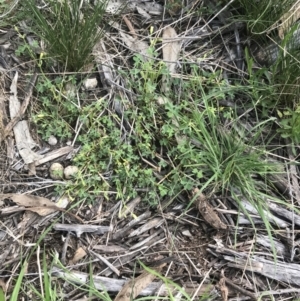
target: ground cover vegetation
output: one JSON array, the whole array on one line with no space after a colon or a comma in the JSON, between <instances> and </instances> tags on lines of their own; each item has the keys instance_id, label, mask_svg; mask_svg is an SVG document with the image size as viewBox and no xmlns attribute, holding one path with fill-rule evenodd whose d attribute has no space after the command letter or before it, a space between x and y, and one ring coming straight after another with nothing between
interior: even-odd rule
<instances>
[{"instance_id":1,"label":"ground cover vegetation","mask_svg":"<svg viewBox=\"0 0 300 301\"><path fill-rule=\"evenodd\" d=\"M243 45L242 68L234 68L223 64L211 66L205 62L205 56L213 56L211 51L204 47L202 52L194 54L195 48L179 59L176 74L170 71L170 63L162 58L163 41L158 29L151 24L140 32L146 33L148 44L146 52L119 52L119 46L113 46L116 40L106 37L107 32L116 30L120 17L127 9L126 5L121 5L113 16L107 13L108 2L87 3L83 1L49 1L43 5L33 0L25 0L8 14L2 26L15 26L18 44L15 53L19 60L32 62L27 68L27 75L37 70L39 75L29 113L33 131L45 142L54 134L62 146L69 141L78 148L71 161L80 170L71 181L56 184L49 194L53 196L65 195L79 206L92 206L101 195L109 203L120 202L125 209L129 201L139 196L148 208L166 207L174 202L184 203L182 211L187 212L199 195L209 199L230 197L238 213L246 217L256 233L255 221L243 199L247 200L256 211L270 240L273 261L277 261L277 254L274 242L276 227L270 220L268 203L271 201L297 212L297 208L276 184L279 176L285 178L290 166L297 168L298 145L300 137L299 68L300 55L297 42L298 25L294 22L285 28L275 25L298 1L247 1L239 0L216 4L213 8L205 2L190 8L190 20L196 17L205 19L220 14L224 8L231 13L226 25L246 24L242 33L258 45L276 40L278 46L266 50L267 56L276 51L276 58L270 63L258 64L249 43ZM13 277L14 287L11 293L7 293L9 300L18 300L29 292L33 300L65 300L59 281L54 280L49 272L54 265L67 270L52 250L40 251L40 243L51 229L53 223L41 236L34 250L23 254L25 259L19 267L19 277ZM106 90L99 76L99 64L95 63L94 48L103 40L114 49L118 49L114 54L115 61L112 69L118 81ZM108 293L99 292L93 282L93 267L89 265L90 283L75 284L70 280L68 285L76 288L91 299L100 300L112 300ZM34 254L43 256L39 272L38 286L31 284L31 279L25 277L27 266ZM160 278L167 286L180 288L181 300L195 300L195 296L190 296L175 283L155 271L140 264L144 269ZM96 74L97 81L102 83L101 89L92 92L84 87L84 82ZM175 2L170 2L167 7L170 17L178 8ZM0 0L0 7L3 14L9 9L9 2ZM212 294L204 293L196 300L214 300ZM177 300L171 288L164 300ZM281 41L277 39L277 30L285 33ZM27 28L20 26L20 19L25 19ZM238 230L231 232L237 241ZM152 300L156 297L135 299L136 300ZM177 30L185 31L174 21ZM25 37L34 34L30 41ZM189 14L188 9L181 18ZM198 187L196 195L192 193Z\"/></svg>"}]
</instances>

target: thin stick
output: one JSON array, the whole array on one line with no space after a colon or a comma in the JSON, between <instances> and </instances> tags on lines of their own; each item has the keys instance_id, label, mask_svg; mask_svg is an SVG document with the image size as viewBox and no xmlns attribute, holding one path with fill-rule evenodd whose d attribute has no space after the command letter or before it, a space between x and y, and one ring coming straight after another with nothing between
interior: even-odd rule
<instances>
[{"instance_id":1,"label":"thin stick","mask_svg":"<svg viewBox=\"0 0 300 301\"><path fill-rule=\"evenodd\" d=\"M39 258L40 252L40 246L38 243L37 248L37 260L38 274L40 282L41 292L41 294L44 300L45 297L44 292L44 287L42 278L42 274L40 262L40 256Z\"/></svg>"},{"instance_id":2,"label":"thin stick","mask_svg":"<svg viewBox=\"0 0 300 301\"><path fill-rule=\"evenodd\" d=\"M124 14L123 19L130 31L130 35L131 34L135 37L133 38L137 38L137 35L132 24L128 18L127 18Z\"/></svg>"}]
</instances>

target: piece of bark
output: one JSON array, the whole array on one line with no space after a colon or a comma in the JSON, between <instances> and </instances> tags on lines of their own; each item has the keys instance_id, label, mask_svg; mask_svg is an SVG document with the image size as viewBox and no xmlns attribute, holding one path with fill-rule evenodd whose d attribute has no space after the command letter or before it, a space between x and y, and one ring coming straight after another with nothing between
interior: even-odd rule
<instances>
[{"instance_id":1,"label":"piece of bark","mask_svg":"<svg viewBox=\"0 0 300 301\"><path fill-rule=\"evenodd\" d=\"M83 258L84 258L87 254L83 248L81 247L79 247L76 251L73 257L70 261L69 263L70 265L74 265Z\"/></svg>"},{"instance_id":2,"label":"piece of bark","mask_svg":"<svg viewBox=\"0 0 300 301\"><path fill-rule=\"evenodd\" d=\"M14 128L14 134L17 148L25 164L29 164L33 162L42 158L42 156L31 150L33 149L33 148L37 146L37 145L33 139L32 139L27 121L23 120L17 123Z\"/></svg>"},{"instance_id":3,"label":"piece of bark","mask_svg":"<svg viewBox=\"0 0 300 301\"><path fill-rule=\"evenodd\" d=\"M21 121L17 122L13 128L16 144L19 152L23 160L27 165L43 157L31 150L37 145L31 136L27 122L24 120ZM21 110L21 105L17 97L17 90L18 72L16 72L11 84L10 91L11 93L9 102L9 106L10 116L13 121L16 116L17 117Z\"/></svg>"},{"instance_id":4,"label":"piece of bark","mask_svg":"<svg viewBox=\"0 0 300 301\"><path fill-rule=\"evenodd\" d=\"M270 250L274 247L278 256L282 256L286 257L289 256L289 253L287 245L282 244L281 242L274 238L272 242L271 242L269 237L265 235L257 235L256 238L256 243L257 243L265 247Z\"/></svg>"},{"instance_id":5,"label":"piece of bark","mask_svg":"<svg viewBox=\"0 0 300 301\"><path fill-rule=\"evenodd\" d=\"M221 292L221 296L223 300L224 301L228 301L228 288L227 288L224 276L223 275L221 279L220 279L218 284Z\"/></svg>"},{"instance_id":6,"label":"piece of bark","mask_svg":"<svg viewBox=\"0 0 300 301\"><path fill-rule=\"evenodd\" d=\"M277 27L278 31L278 36L281 38L279 39L284 39L285 34L289 31L292 26L300 17L300 5L299 1L296 1L296 2L287 12L282 15L278 22L276 22L275 27Z\"/></svg>"},{"instance_id":7,"label":"piece of bark","mask_svg":"<svg viewBox=\"0 0 300 301\"><path fill-rule=\"evenodd\" d=\"M53 160L69 153L73 151L73 147L71 146L67 146L65 147L64 147L57 149L42 156L34 162L35 166L38 166L45 163Z\"/></svg>"},{"instance_id":8,"label":"piece of bark","mask_svg":"<svg viewBox=\"0 0 300 301\"><path fill-rule=\"evenodd\" d=\"M4 135L2 139L0 141L3 139L5 139L11 132L15 126L23 117L29 104L32 94L33 90L33 86L34 87L37 80L38 76L35 72L30 79L29 87L28 91L27 91L23 102L19 109L19 112L17 112L11 121L6 125Z\"/></svg>"},{"instance_id":9,"label":"piece of bark","mask_svg":"<svg viewBox=\"0 0 300 301\"><path fill-rule=\"evenodd\" d=\"M53 228L58 231L75 232L78 238L79 237L80 237L82 233L90 233L99 234L101 235L105 233L110 231L110 227L108 226L85 225L77 224L62 224L58 223L54 225Z\"/></svg>"},{"instance_id":10,"label":"piece of bark","mask_svg":"<svg viewBox=\"0 0 300 301\"><path fill-rule=\"evenodd\" d=\"M5 97L4 91L2 87L0 87L0 141L4 141L2 140L6 137L5 134L5 125L7 122L7 117L5 105L6 99L6 95ZM1 75L0 78L0 82L3 82L4 80L4 75Z\"/></svg>"},{"instance_id":11,"label":"piece of bark","mask_svg":"<svg viewBox=\"0 0 300 301\"><path fill-rule=\"evenodd\" d=\"M169 26L163 30L162 40L162 44L163 60L165 61L167 68L170 73L170 74L175 73L176 66L176 62L178 61L181 48L181 43L177 40L178 36L174 28L173 28Z\"/></svg>"},{"instance_id":12,"label":"piece of bark","mask_svg":"<svg viewBox=\"0 0 300 301\"><path fill-rule=\"evenodd\" d=\"M101 291L105 291L113 293L116 293L120 291L126 282L126 280L121 279L117 279L99 276L93 276L93 281L95 288ZM60 277L64 280L81 285L84 283L89 283L91 275L86 273L74 272L67 272L58 268L54 267L48 272L55 276ZM175 292L176 290L171 288L169 285L167 286L161 282L152 282L145 288L140 292L140 296L153 296L159 293L160 296L168 296L170 292ZM185 292L189 295L193 295L196 293L195 297L203 296L203 294L208 294L215 295L214 285L209 284L203 284L199 290L197 285L194 289L189 287L184 288Z\"/></svg>"},{"instance_id":13,"label":"piece of bark","mask_svg":"<svg viewBox=\"0 0 300 301\"><path fill-rule=\"evenodd\" d=\"M120 116L123 121L124 125L126 129L130 129L131 127L128 121L126 116L124 114L124 110L125 110L123 101L120 100L124 97L120 91L118 93L116 89L111 89L112 86L118 86L119 77L116 73L113 60L113 56L109 54L107 50L103 41L102 40L97 43L93 49L93 54L97 63L97 68L99 73L100 79L104 87L110 95L114 90L117 97L110 97L113 103L113 107L116 113ZM120 28L116 29L120 31Z\"/></svg>"},{"instance_id":14,"label":"piece of bark","mask_svg":"<svg viewBox=\"0 0 300 301\"><path fill-rule=\"evenodd\" d=\"M261 224L262 222L262 220L260 218L251 216L251 221L244 215L240 214L237 219L238 225L244 225Z\"/></svg>"},{"instance_id":15,"label":"piece of bark","mask_svg":"<svg viewBox=\"0 0 300 301\"><path fill-rule=\"evenodd\" d=\"M144 239L140 241L134 245L133 244L130 248L130 250L134 250L142 247L149 246L149 245L155 237L155 240L157 240L158 235L164 231L162 229L158 229L160 230L155 231L152 235L148 236Z\"/></svg>"},{"instance_id":16,"label":"piece of bark","mask_svg":"<svg viewBox=\"0 0 300 301\"><path fill-rule=\"evenodd\" d=\"M114 68L113 59L106 49L104 42L101 40L94 46L93 51L93 55L97 64L97 66L101 81L103 85L107 90L111 85L111 83L113 83L116 76Z\"/></svg>"},{"instance_id":17,"label":"piece of bark","mask_svg":"<svg viewBox=\"0 0 300 301\"><path fill-rule=\"evenodd\" d=\"M204 220L214 228L218 230L223 230L227 229L227 225L221 221L220 217L218 215L215 211L214 209L209 203L205 195L199 191L196 187L193 191L193 197L197 199L194 200L196 206L201 214Z\"/></svg>"},{"instance_id":18,"label":"piece of bark","mask_svg":"<svg viewBox=\"0 0 300 301\"><path fill-rule=\"evenodd\" d=\"M101 251L101 253L124 253L128 252L128 249L117 245L108 245L110 246L104 245L94 245L92 248L92 249Z\"/></svg>"},{"instance_id":19,"label":"piece of bark","mask_svg":"<svg viewBox=\"0 0 300 301\"><path fill-rule=\"evenodd\" d=\"M25 195L19 194L0 194L0 199L10 199L15 203L18 205L35 212L42 216L43 216L47 215L56 211L53 207L55 207L55 203L46 198L36 196L28 194L23 194Z\"/></svg>"},{"instance_id":20,"label":"piece of bark","mask_svg":"<svg viewBox=\"0 0 300 301\"><path fill-rule=\"evenodd\" d=\"M257 256L253 256L253 258L237 258L230 256L224 256L225 260L229 261L228 266L240 269L244 271L245 270L257 273L265 276L271 279L279 281L290 285L294 285L299 286L300 284L300 268L298 264L295 264L277 261L277 262L264 259Z\"/></svg>"},{"instance_id":21,"label":"piece of bark","mask_svg":"<svg viewBox=\"0 0 300 301\"><path fill-rule=\"evenodd\" d=\"M270 174L272 175L268 175L270 180L272 184L273 185L277 188L280 193L285 195L288 196L288 186L290 185L289 182L283 174Z\"/></svg>"},{"instance_id":22,"label":"piece of bark","mask_svg":"<svg viewBox=\"0 0 300 301\"><path fill-rule=\"evenodd\" d=\"M282 50L280 45L281 41L279 39L278 41L272 42L267 45L263 45L257 49L253 50L252 51L252 56L261 64L269 66L276 62L276 61L279 57L279 55ZM289 52L293 50L293 49L297 49L300 45L300 26L293 32L292 36L286 44L285 49L286 52Z\"/></svg>"},{"instance_id":23,"label":"piece of bark","mask_svg":"<svg viewBox=\"0 0 300 301\"><path fill-rule=\"evenodd\" d=\"M10 214L26 210L26 208L25 207L17 206L13 206L11 207L7 207L0 209L0 216L10 215Z\"/></svg>"},{"instance_id":24,"label":"piece of bark","mask_svg":"<svg viewBox=\"0 0 300 301\"><path fill-rule=\"evenodd\" d=\"M141 54L143 59L146 61L148 60L150 55L148 51L150 45L146 42L137 38L135 38L121 31L120 30L120 35L123 41L131 51Z\"/></svg>"},{"instance_id":25,"label":"piece of bark","mask_svg":"<svg viewBox=\"0 0 300 301\"><path fill-rule=\"evenodd\" d=\"M122 267L126 264L130 262L133 262L137 257L139 253L140 255L140 251L133 251L129 253L128 253L125 255L121 256L115 260L112 264L113 264L113 266L117 268ZM100 272L100 275L108 277L109 276L112 274L112 270L108 268Z\"/></svg>"}]
</instances>

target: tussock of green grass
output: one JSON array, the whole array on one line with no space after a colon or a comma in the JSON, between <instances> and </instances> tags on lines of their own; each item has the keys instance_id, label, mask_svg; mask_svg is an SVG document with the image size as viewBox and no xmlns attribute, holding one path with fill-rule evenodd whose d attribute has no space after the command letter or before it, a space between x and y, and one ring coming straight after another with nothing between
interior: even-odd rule
<instances>
[{"instance_id":1,"label":"tussock of green grass","mask_svg":"<svg viewBox=\"0 0 300 301\"><path fill-rule=\"evenodd\" d=\"M63 1L52 0L48 1L46 8L40 9L37 5L35 0L24 0L23 2L32 22L32 30L45 42L47 55L51 58L62 63L67 71L78 71L87 64L91 62L91 53L94 46L104 34L103 28L104 24L103 18L105 13L106 1L98 1L94 7L90 7L83 5L81 0Z\"/></svg>"}]
</instances>

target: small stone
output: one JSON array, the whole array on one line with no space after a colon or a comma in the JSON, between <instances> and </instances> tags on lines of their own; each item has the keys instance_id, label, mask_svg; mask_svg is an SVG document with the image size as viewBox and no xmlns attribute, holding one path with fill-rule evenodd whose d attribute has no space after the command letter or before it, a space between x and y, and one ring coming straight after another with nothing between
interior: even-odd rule
<instances>
[{"instance_id":1,"label":"small stone","mask_svg":"<svg viewBox=\"0 0 300 301\"><path fill-rule=\"evenodd\" d=\"M52 146L56 145L57 143L58 142L56 137L52 135L48 138L48 144Z\"/></svg>"},{"instance_id":2,"label":"small stone","mask_svg":"<svg viewBox=\"0 0 300 301\"><path fill-rule=\"evenodd\" d=\"M77 90L75 85L70 82L68 82L67 84L66 82L65 89L65 93L68 98L72 98L71 99L76 97L76 92Z\"/></svg>"},{"instance_id":3,"label":"small stone","mask_svg":"<svg viewBox=\"0 0 300 301\"><path fill-rule=\"evenodd\" d=\"M158 105L164 105L168 103L168 99L166 97L160 96L157 98L157 101Z\"/></svg>"},{"instance_id":4,"label":"small stone","mask_svg":"<svg viewBox=\"0 0 300 301\"><path fill-rule=\"evenodd\" d=\"M85 80L83 84L84 88L87 90L92 90L96 88L98 84L97 79L95 78L89 78Z\"/></svg>"},{"instance_id":5,"label":"small stone","mask_svg":"<svg viewBox=\"0 0 300 301\"><path fill-rule=\"evenodd\" d=\"M189 237L192 237L192 235L188 229L184 230L183 229L182 234Z\"/></svg>"},{"instance_id":6,"label":"small stone","mask_svg":"<svg viewBox=\"0 0 300 301\"><path fill-rule=\"evenodd\" d=\"M64 167L59 163L53 163L50 167L49 171L50 175L50 177L54 180L59 180L63 179Z\"/></svg>"},{"instance_id":7,"label":"small stone","mask_svg":"<svg viewBox=\"0 0 300 301\"><path fill-rule=\"evenodd\" d=\"M73 166L71 165L67 167L64 170L64 175L66 179L70 179L74 177L78 172L78 168L77 166Z\"/></svg>"},{"instance_id":8,"label":"small stone","mask_svg":"<svg viewBox=\"0 0 300 301\"><path fill-rule=\"evenodd\" d=\"M63 196L59 198L55 204L57 207L62 208L66 208L70 202L70 198L68 196L64 195Z\"/></svg>"}]
</instances>

